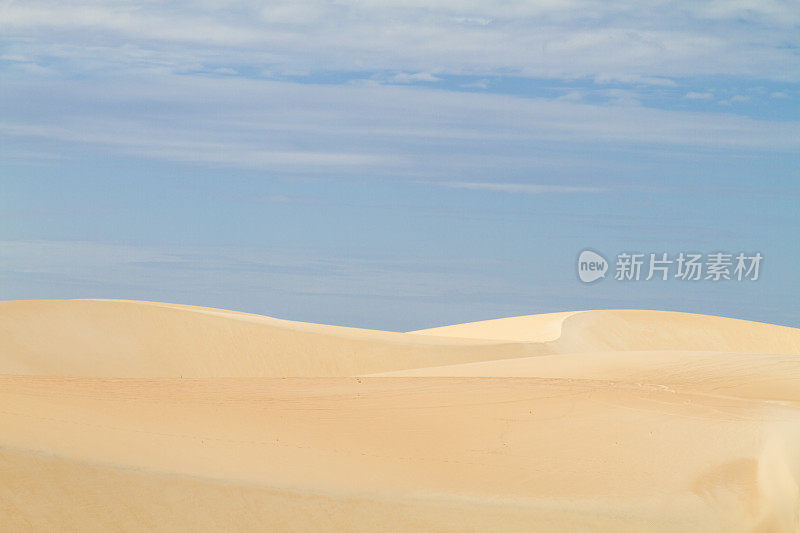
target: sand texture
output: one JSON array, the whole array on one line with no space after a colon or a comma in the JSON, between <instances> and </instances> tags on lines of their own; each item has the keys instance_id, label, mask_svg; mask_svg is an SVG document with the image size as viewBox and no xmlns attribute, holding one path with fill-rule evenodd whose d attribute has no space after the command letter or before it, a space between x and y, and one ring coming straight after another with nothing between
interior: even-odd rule
<instances>
[{"instance_id":1,"label":"sand texture","mask_svg":"<svg viewBox=\"0 0 800 533\"><path fill-rule=\"evenodd\" d=\"M310 324L222 310L161 303L110 300L0 301L0 531L800 531L800 329L725 318L658 311L580 311L508 318L401 333Z\"/></svg>"}]
</instances>

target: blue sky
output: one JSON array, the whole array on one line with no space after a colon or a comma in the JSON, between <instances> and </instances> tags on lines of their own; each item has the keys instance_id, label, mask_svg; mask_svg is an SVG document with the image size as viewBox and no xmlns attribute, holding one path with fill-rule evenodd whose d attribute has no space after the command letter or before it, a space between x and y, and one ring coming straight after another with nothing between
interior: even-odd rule
<instances>
[{"instance_id":1,"label":"blue sky","mask_svg":"<svg viewBox=\"0 0 800 533\"><path fill-rule=\"evenodd\" d=\"M795 2L763 1L692 2L551 0L540 2L401 1L279 2L0 2L0 299L93 297L156 300L227 308L299 320L399 330L515 315L577 309L642 308L688 311L800 326L800 9ZM584 247L600 251L613 262L617 252L761 252L765 259L757 282L578 282L575 261Z\"/></svg>"}]
</instances>

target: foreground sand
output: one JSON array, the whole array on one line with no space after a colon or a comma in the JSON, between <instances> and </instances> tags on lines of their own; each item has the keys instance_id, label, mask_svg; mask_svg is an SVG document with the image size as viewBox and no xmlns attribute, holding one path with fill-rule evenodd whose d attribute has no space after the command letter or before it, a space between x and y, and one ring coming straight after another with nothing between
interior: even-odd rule
<instances>
[{"instance_id":1,"label":"foreground sand","mask_svg":"<svg viewBox=\"0 0 800 533\"><path fill-rule=\"evenodd\" d=\"M38 530L473 531L800 531L800 330L716 317L649 311L595 311L519 317L405 333L393 333L299 323L221 310L142 302L81 300L0 302L0 530Z\"/></svg>"}]
</instances>

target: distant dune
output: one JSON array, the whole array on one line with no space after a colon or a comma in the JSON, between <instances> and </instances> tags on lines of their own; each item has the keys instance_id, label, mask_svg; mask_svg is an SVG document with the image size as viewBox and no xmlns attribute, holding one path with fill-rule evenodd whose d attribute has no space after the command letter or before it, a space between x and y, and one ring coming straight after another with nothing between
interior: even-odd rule
<instances>
[{"instance_id":1,"label":"distant dune","mask_svg":"<svg viewBox=\"0 0 800 533\"><path fill-rule=\"evenodd\" d=\"M0 301L0 348L5 355L0 358L0 373L104 377L333 377L442 364L449 364L537 354L537 347L511 342L414 336L398 333L304 323L215 309L158 303L109 300L72 300L68 301Z\"/></svg>"},{"instance_id":2,"label":"distant dune","mask_svg":"<svg viewBox=\"0 0 800 533\"><path fill-rule=\"evenodd\" d=\"M703 531L800 531L800 330L726 318L656 311L581 311L517 317L399 333L309 324L222 310L160 303L108 300L0 301L0 529L7 531Z\"/></svg>"}]
</instances>

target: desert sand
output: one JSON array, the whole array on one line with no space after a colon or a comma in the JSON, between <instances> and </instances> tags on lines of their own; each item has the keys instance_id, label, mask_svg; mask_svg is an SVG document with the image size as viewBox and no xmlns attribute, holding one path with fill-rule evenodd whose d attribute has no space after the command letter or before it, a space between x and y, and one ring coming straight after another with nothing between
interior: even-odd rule
<instances>
[{"instance_id":1,"label":"desert sand","mask_svg":"<svg viewBox=\"0 0 800 533\"><path fill-rule=\"evenodd\" d=\"M162 303L113 300L0 301L0 531L800 531L800 329L725 318L659 311L579 311L517 317L398 333L303 323L223 310Z\"/></svg>"}]
</instances>

